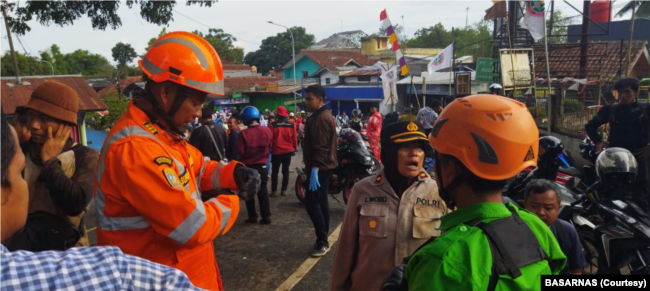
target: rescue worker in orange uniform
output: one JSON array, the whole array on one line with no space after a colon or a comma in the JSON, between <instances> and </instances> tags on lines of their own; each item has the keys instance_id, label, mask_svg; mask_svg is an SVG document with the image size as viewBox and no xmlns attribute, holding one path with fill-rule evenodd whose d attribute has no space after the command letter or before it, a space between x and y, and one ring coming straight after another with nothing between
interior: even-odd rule
<instances>
[{"instance_id":1,"label":"rescue worker in orange uniform","mask_svg":"<svg viewBox=\"0 0 650 291\"><path fill-rule=\"evenodd\" d=\"M147 77L143 97L129 103L127 111L117 122L108 135L102 149L96 173L94 191L97 214L97 244L118 246L123 252L176 268L184 272L195 286L211 290L223 290L214 254L213 239L231 229L239 212L239 198L248 199L260 189L260 176L256 171L248 169L238 162L224 163L204 158L200 151L188 144L184 133L191 122L201 115L201 106L206 100L208 93L223 95L223 71L221 62L215 50L202 38L187 32L174 32L161 36L138 63Z\"/></svg>"},{"instance_id":2,"label":"rescue worker in orange uniform","mask_svg":"<svg viewBox=\"0 0 650 291\"><path fill-rule=\"evenodd\" d=\"M382 115L378 111L378 104L372 104L370 110L371 116L368 122L367 129L367 134L369 142L370 149L374 154L377 160L381 162L380 150L379 145L380 133L382 129Z\"/></svg>"}]
</instances>

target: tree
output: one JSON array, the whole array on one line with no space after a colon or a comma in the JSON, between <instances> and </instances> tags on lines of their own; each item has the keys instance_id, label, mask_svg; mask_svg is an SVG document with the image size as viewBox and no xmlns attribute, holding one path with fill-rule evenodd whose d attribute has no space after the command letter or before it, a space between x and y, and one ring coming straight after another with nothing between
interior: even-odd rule
<instances>
[{"instance_id":1,"label":"tree","mask_svg":"<svg viewBox=\"0 0 650 291\"><path fill-rule=\"evenodd\" d=\"M407 43L408 39L404 32L404 30L403 26L402 26L397 23L393 24L392 25L395 33L398 39L398 43L401 45ZM387 30L383 28L383 25L380 25L378 32L372 34L372 35L387 36Z\"/></svg>"},{"instance_id":2,"label":"tree","mask_svg":"<svg viewBox=\"0 0 650 291\"><path fill-rule=\"evenodd\" d=\"M93 54L86 50L78 50L64 55L64 59L68 73L79 73L87 77L113 77L115 69L104 56L97 54Z\"/></svg>"},{"instance_id":3,"label":"tree","mask_svg":"<svg viewBox=\"0 0 650 291\"><path fill-rule=\"evenodd\" d=\"M121 116L124 115L127 109L129 101L127 98L119 98L117 90L108 94L102 101L107 105L109 114L102 116L96 113L90 113L86 114L86 124L87 124L94 129L99 130L110 130Z\"/></svg>"},{"instance_id":4,"label":"tree","mask_svg":"<svg viewBox=\"0 0 650 291\"><path fill-rule=\"evenodd\" d=\"M249 52L244 58L244 63L247 64L257 66L258 72L265 73L271 70L277 70L292 58L292 47L291 34L287 31L285 31L273 36L268 37L263 40L259 50L253 52ZM314 35L306 33L306 29L303 27L292 27L291 30L295 39L295 50L296 54L301 50L307 48L315 43L315 39Z\"/></svg>"},{"instance_id":5,"label":"tree","mask_svg":"<svg viewBox=\"0 0 650 291\"><path fill-rule=\"evenodd\" d=\"M568 26L576 22L576 18L572 17L567 17L561 10L556 10L553 14L553 27L550 35L562 35L564 36L552 37L549 38L549 43L567 43L568 39L568 36L566 36L568 33ZM547 30L550 29L550 14L547 20ZM543 43L543 39L539 41Z\"/></svg>"},{"instance_id":6,"label":"tree","mask_svg":"<svg viewBox=\"0 0 650 291\"><path fill-rule=\"evenodd\" d=\"M52 73L50 66L46 63L41 62L38 58L31 56L21 54L16 51L16 57L18 65L18 69L21 76L51 75ZM5 76L15 76L15 73L11 56L11 53L8 51L1 57L0 62L1 69L0 75Z\"/></svg>"},{"instance_id":7,"label":"tree","mask_svg":"<svg viewBox=\"0 0 650 291\"><path fill-rule=\"evenodd\" d=\"M415 34L415 37L411 39L407 42L407 46L411 48L443 48L447 46L451 43L451 32L448 32L444 27L442 23L439 23L434 26L427 28L418 29Z\"/></svg>"},{"instance_id":8,"label":"tree","mask_svg":"<svg viewBox=\"0 0 650 291\"><path fill-rule=\"evenodd\" d=\"M122 1L43 1L31 0L25 1L22 7L16 8L16 2L9 2L6 0L2 0L0 4L4 10L5 6L8 12L13 12L15 9L15 15L8 15L7 20L10 24L12 31L17 34L23 35L32 29L28 24L35 16L37 21L43 25L48 26L52 23L62 27L73 24L77 20L85 16L90 18L93 29L104 30L108 27L115 29L123 25L117 11ZM134 0L128 0L125 2L130 10L137 3L140 7L140 16L148 22L161 26L168 25L173 19L173 9L176 5L176 1ZM186 2L187 7L188 6L197 4L201 6L211 7L217 0L191 0Z\"/></svg>"},{"instance_id":9,"label":"tree","mask_svg":"<svg viewBox=\"0 0 650 291\"><path fill-rule=\"evenodd\" d=\"M148 51L151 46L157 39L161 37L165 34L167 33L166 28L167 27L163 27L161 31L158 36L158 37L151 38L148 43L147 47L145 48L145 52Z\"/></svg>"},{"instance_id":10,"label":"tree","mask_svg":"<svg viewBox=\"0 0 650 291\"><path fill-rule=\"evenodd\" d=\"M226 60L231 61L237 64L241 64L243 60L243 48L234 47L233 42L238 40L230 34L226 33L221 29L210 28L207 34L204 34L198 31L193 31L193 33L200 36L206 40L217 52L220 58Z\"/></svg>"},{"instance_id":11,"label":"tree","mask_svg":"<svg viewBox=\"0 0 650 291\"><path fill-rule=\"evenodd\" d=\"M113 59L117 62L118 78L123 78L128 76L128 69L127 64L131 62L138 56L134 49L132 48L130 44L125 44L121 42L118 42L115 47L112 48L112 53Z\"/></svg>"},{"instance_id":12,"label":"tree","mask_svg":"<svg viewBox=\"0 0 650 291\"><path fill-rule=\"evenodd\" d=\"M636 17L645 18L649 18L650 16L650 2L648 1L629 1L626 5L619 10L615 16L620 17L629 12L633 10L633 6L635 9L635 15Z\"/></svg>"},{"instance_id":13,"label":"tree","mask_svg":"<svg viewBox=\"0 0 650 291\"><path fill-rule=\"evenodd\" d=\"M64 54L62 54L58 45L54 44L48 49L49 54L51 54L52 58L52 62L51 62L54 68L55 74L64 75L64 74L68 74L68 71L66 65L65 58Z\"/></svg>"},{"instance_id":14,"label":"tree","mask_svg":"<svg viewBox=\"0 0 650 291\"><path fill-rule=\"evenodd\" d=\"M492 37L491 21L487 21L483 20L468 27L454 30L455 48L456 52L455 53L456 58L468 55L472 55L474 60L480 57L492 57L492 45L490 41Z\"/></svg>"}]
</instances>

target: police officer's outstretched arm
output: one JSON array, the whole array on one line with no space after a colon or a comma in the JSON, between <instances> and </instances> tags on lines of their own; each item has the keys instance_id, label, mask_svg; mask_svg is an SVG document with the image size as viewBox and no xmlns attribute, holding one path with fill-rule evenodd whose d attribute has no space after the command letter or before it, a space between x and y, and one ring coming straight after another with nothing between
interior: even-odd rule
<instances>
[{"instance_id":1,"label":"police officer's outstretched arm","mask_svg":"<svg viewBox=\"0 0 650 291\"><path fill-rule=\"evenodd\" d=\"M357 201L356 187L353 187L346 209L340 232L336 250L332 273L330 286L330 290L349 290L351 287L351 276L357 261L358 252L359 224L359 220L360 210Z\"/></svg>"},{"instance_id":2,"label":"police officer's outstretched arm","mask_svg":"<svg viewBox=\"0 0 650 291\"><path fill-rule=\"evenodd\" d=\"M202 203L198 188L192 193L188 193L185 186L191 189L192 185L184 184L187 179L184 175L176 176L175 163L159 145L150 143L137 143L132 140L112 147L104 158L105 168L103 177L119 182L112 185L119 185L119 189L113 189L109 187L102 188L103 192L115 191L119 193L120 198L127 200L134 211L134 215L141 215L151 227L158 233L169 238L186 248L192 248L211 241L220 234L225 232L235 222L239 209L239 202L237 196L225 196ZM228 169L234 170L234 166L225 169L221 168L217 169L216 165L205 170L203 175L210 176L216 171L227 173ZM235 186L227 182L223 186ZM193 163L203 163L202 159ZM189 173L184 168L181 172ZM219 179L220 182L227 179Z\"/></svg>"}]
</instances>

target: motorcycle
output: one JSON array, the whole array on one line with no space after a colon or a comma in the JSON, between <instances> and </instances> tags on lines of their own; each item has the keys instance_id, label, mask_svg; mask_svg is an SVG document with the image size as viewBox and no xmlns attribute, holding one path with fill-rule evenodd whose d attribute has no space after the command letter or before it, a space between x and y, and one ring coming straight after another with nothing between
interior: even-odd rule
<instances>
[{"instance_id":1,"label":"motorcycle","mask_svg":"<svg viewBox=\"0 0 650 291\"><path fill-rule=\"evenodd\" d=\"M343 128L340 132L338 139L337 153L338 167L334 169L329 184L329 193L335 200L339 201L336 196L339 193L343 192L343 200L346 205L348 201L351 193L352 186L364 178L375 174L379 171L380 167L379 161L375 158L373 153L369 149L358 132L348 128ZM296 168L298 175L295 182L296 196L299 201L304 203L306 190L308 189L308 182L309 169Z\"/></svg>"},{"instance_id":2,"label":"motorcycle","mask_svg":"<svg viewBox=\"0 0 650 291\"><path fill-rule=\"evenodd\" d=\"M571 207L578 213L579 220L573 223L583 222L583 225L576 225L588 264L589 270L582 269L584 274L593 274L595 269L595 274L621 274L623 269L631 274L650 274L650 215L634 202L622 197L607 197L599 188L600 181L587 188L586 195L581 196L579 200L571 203ZM596 213L590 216L589 213Z\"/></svg>"}]
</instances>

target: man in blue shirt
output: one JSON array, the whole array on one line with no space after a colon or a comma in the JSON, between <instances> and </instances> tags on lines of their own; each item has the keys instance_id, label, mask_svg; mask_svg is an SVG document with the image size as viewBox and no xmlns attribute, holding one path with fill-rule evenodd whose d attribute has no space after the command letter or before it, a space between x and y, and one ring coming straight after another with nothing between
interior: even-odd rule
<instances>
[{"instance_id":1,"label":"man in blue shirt","mask_svg":"<svg viewBox=\"0 0 650 291\"><path fill-rule=\"evenodd\" d=\"M19 251L11 252L0 244L0 289L4 291L21 290L189 290L203 290L192 285L188 278L182 271L137 257L123 254L118 247L84 247L72 248L65 251L53 251L39 252ZM1 118L1 166L0 170L1 178L0 240L4 241L22 228L26 223L29 198L28 186L21 174L25 166L25 157L19 145L17 133L8 123L3 114Z\"/></svg>"},{"instance_id":2,"label":"man in blue shirt","mask_svg":"<svg viewBox=\"0 0 650 291\"><path fill-rule=\"evenodd\" d=\"M563 252L567 258L567 263L560 274L567 275L567 274L582 275L582 269L586 264L580 241L576 230L574 226L568 222L560 219L557 219L561 201L554 183L548 180L538 179L530 182L525 188L524 201L524 205L527 210L534 213L547 225L548 225L558 241Z\"/></svg>"}]
</instances>

